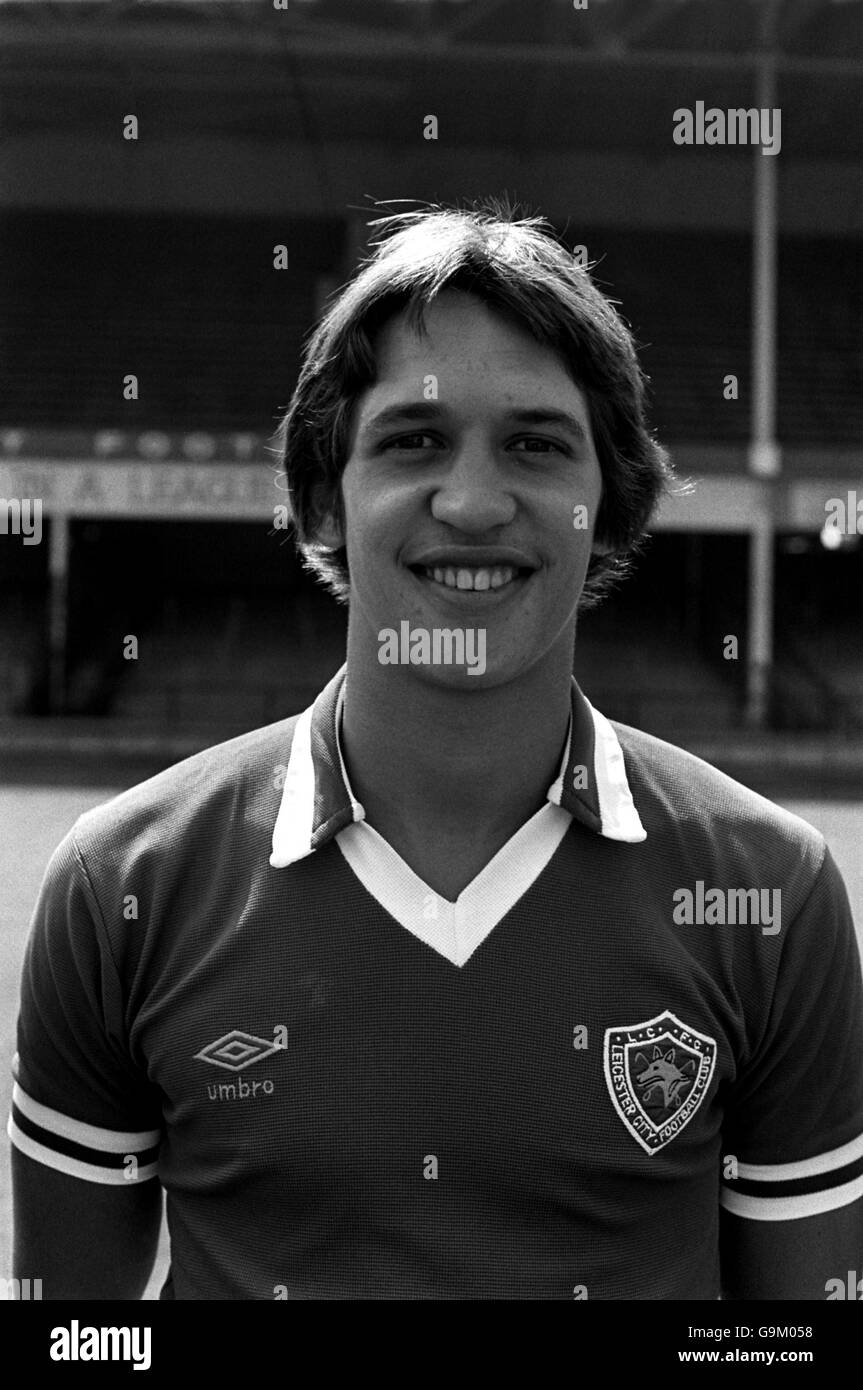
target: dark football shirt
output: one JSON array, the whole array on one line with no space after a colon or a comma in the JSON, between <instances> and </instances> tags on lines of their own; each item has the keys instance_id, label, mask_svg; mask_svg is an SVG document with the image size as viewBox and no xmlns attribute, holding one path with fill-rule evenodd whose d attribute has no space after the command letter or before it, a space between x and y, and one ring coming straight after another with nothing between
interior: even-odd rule
<instances>
[{"instance_id":1,"label":"dark football shirt","mask_svg":"<svg viewBox=\"0 0 863 1390\"><path fill-rule=\"evenodd\" d=\"M719 1204L747 1219L786 1221L847 1205L863 1194L863 993L858 952L843 881L816 830L677 748L600 716L573 683L570 735L549 799L452 904L433 893L367 823L348 781L338 739L344 667L305 713L199 754L81 817L52 858L36 909L24 965L11 1139L29 1157L87 1181L123 1184L158 1178L166 1191L172 1267L162 1298L717 1299Z\"/></svg>"}]
</instances>

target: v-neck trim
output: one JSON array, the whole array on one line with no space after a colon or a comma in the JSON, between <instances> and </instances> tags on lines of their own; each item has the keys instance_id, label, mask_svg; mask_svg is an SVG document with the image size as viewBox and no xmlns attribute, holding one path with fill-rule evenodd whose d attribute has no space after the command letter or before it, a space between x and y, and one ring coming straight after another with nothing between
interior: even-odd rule
<instances>
[{"instance_id":1,"label":"v-neck trim","mask_svg":"<svg viewBox=\"0 0 863 1390\"><path fill-rule=\"evenodd\" d=\"M569 814L548 801L519 829L451 903L427 885L376 830L364 821L352 824L335 837L346 862L372 897L406 930L454 964L461 968L542 873L573 822Z\"/></svg>"},{"instance_id":2,"label":"v-neck trim","mask_svg":"<svg viewBox=\"0 0 863 1390\"><path fill-rule=\"evenodd\" d=\"M343 831L365 822L365 810L351 789L340 743L339 728L345 696L347 668L343 666L312 704L295 721L283 790L273 831L270 866L282 870L321 849ZM647 838L629 788L623 754L613 726L587 700L572 677L571 682L570 721L566 746L557 777L547 791L547 802L601 837L630 845L642 842ZM557 823L557 818L546 816L539 821L540 828ZM461 904L448 904L452 910Z\"/></svg>"}]
</instances>

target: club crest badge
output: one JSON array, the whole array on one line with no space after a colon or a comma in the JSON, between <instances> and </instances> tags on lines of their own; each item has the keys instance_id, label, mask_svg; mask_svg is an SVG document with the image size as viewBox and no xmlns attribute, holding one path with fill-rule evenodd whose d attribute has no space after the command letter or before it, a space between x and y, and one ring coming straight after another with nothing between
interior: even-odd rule
<instances>
[{"instance_id":1,"label":"club crest badge","mask_svg":"<svg viewBox=\"0 0 863 1390\"><path fill-rule=\"evenodd\" d=\"M632 1135L647 1153L654 1154L677 1137L691 1120L706 1096L716 1066L717 1048L715 1040L686 1025L671 1012L667 1011L649 1020L631 1026L606 1029L604 1043L604 1068L607 1087L616 1111Z\"/></svg>"}]
</instances>

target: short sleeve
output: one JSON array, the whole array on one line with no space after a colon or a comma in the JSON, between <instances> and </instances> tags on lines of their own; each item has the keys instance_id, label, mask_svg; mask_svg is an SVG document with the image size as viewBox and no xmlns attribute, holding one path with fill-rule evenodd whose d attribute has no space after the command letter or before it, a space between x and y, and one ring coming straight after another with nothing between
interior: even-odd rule
<instances>
[{"instance_id":1,"label":"short sleeve","mask_svg":"<svg viewBox=\"0 0 863 1390\"><path fill-rule=\"evenodd\" d=\"M124 1016L123 992L94 891L72 831L59 846L47 869L33 916L23 966L12 1106L8 1129L12 1143L30 1158L84 1180L115 1185L156 1176L162 1117L156 1095L129 1054Z\"/></svg>"},{"instance_id":2,"label":"short sleeve","mask_svg":"<svg viewBox=\"0 0 863 1390\"><path fill-rule=\"evenodd\" d=\"M792 1220L840 1208L863 1196L863 983L859 951L846 890L833 858L827 850L819 872L801 909L787 927L770 1012L751 1058L742 1068L727 1102L723 1139L723 1177L720 1204L736 1215L759 1220Z\"/></svg>"}]
</instances>

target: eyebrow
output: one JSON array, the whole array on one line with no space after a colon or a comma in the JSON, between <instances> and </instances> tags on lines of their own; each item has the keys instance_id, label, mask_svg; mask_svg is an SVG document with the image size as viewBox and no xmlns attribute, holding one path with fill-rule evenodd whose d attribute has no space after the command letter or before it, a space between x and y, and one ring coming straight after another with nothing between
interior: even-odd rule
<instances>
[{"instance_id":1,"label":"eyebrow","mask_svg":"<svg viewBox=\"0 0 863 1390\"><path fill-rule=\"evenodd\" d=\"M391 404L375 414L364 424L361 432L365 434L402 423L436 421L445 413L438 402L412 402ZM512 408L504 417L507 423L534 426L556 426L566 430L582 443L588 443L587 430L583 422L570 412L555 408Z\"/></svg>"}]
</instances>

